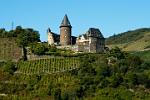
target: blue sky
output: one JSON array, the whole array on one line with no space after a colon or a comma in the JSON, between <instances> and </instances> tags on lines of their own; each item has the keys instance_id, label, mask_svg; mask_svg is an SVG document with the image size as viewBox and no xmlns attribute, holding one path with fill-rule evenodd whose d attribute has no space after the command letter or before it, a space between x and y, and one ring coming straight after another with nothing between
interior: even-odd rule
<instances>
[{"instance_id":1,"label":"blue sky","mask_svg":"<svg viewBox=\"0 0 150 100\"><path fill-rule=\"evenodd\" d=\"M25 28L29 27L39 31L41 38L42 41L47 41L47 36L46 31L49 26L53 32L59 33L59 26L65 14L67 14L71 23L72 27L73 26L72 30L72 34L75 36L79 36L77 35L84 33L91 27L99 28L105 37L111 36L111 35L130 30L134 30L134 29L146 27L150 27L150 0L0 0L0 28L5 28L8 30L12 29L11 28L11 23L14 22L14 26L16 26L20 25Z\"/></svg>"}]
</instances>

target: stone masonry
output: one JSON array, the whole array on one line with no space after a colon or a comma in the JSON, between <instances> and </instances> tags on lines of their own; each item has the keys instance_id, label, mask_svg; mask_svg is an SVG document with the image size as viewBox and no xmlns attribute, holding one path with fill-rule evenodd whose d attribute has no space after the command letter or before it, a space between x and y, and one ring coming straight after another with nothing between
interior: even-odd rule
<instances>
[{"instance_id":1,"label":"stone masonry","mask_svg":"<svg viewBox=\"0 0 150 100\"><path fill-rule=\"evenodd\" d=\"M98 28L89 28L89 29L86 33L81 35L78 37L73 36L70 34L72 34L71 30L72 32L72 27L68 18L67 15L65 15L60 26L60 35L59 35L55 33L51 32L50 27L47 32L48 34L48 45L53 45L53 44L59 47L60 49L61 45L63 49L64 48L69 46L73 51L80 52L84 52L97 53L104 52L105 44L105 39L102 34Z\"/></svg>"}]
</instances>

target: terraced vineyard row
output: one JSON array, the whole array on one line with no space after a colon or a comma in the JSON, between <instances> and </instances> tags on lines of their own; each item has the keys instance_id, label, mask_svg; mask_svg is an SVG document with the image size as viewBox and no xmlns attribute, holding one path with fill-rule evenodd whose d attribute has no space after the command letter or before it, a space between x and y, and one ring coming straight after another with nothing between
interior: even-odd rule
<instances>
[{"instance_id":1,"label":"terraced vineyard row","mask_svg":"<svg viewBox=\"0 0 150 100\"><path fill-rule=\"evenodd\" d=\"M19 69L15 72L18 73L30 75L35 74L50 74L62 72L67 71L78 68L79 66L79 59L76 57L69 57L67 58L54 58L46 59L42 59L31 61L19 62L17 65L17 69Z\"/></svg>"}]
</instances>

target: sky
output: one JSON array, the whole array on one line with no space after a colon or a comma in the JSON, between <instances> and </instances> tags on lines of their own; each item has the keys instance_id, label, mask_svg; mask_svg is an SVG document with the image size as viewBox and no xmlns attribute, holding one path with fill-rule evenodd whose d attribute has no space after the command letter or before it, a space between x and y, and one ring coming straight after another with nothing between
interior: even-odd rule
<instances>
[{"instance_id":1,"label":"sky","mask_svg":"<svg viewBox=\"0 0 150 100\"><path fill-rule=\"evenodd\" d=\"M0 0L0 28L4 28L8 30L12 29L12 22L14 23L14 27L21 25L24 28L32 28L38 31L39 31L41 40L43 41L47 41L47 33L46 33L48 26L54 32L59 34L59 27L65 14L67 14L72 26L72 35L77 36L84 33L90 28L99 28L102 33L104 36L106 38L112 35L116 34L130 30L133 30L139 28L149 28L150 26L150 0Z\"/></svg>"}]
</instances>

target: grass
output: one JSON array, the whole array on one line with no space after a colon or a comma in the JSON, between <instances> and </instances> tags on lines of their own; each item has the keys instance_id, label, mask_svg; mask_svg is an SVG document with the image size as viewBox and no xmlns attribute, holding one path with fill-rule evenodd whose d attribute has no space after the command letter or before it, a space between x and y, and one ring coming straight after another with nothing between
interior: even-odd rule
<instances>
[{"instance_id":1,"label":"grass","mask_svg":"<svg viewBox=\"0 0 150 100\"><path fill-rule=\"evenodd\" d=\"M138 56L143 60L147 62L150 62L150 50L148 51L141 51L133 53L133 54Z\"/></svg>"},{"instance_id":2,"label":"grass","mask_svg":"<svg viewBox=\"0 0 150 100\"><path fill-rule=\"evenodd\" d=\"M116 46L117 46L123 50L126 51L139 51L143 50L150 45L150 32L146 33L143 34L145 35L141 38L135 41L131 41L127 43L113 44L106 45L108 46L106 47L112 48Z\"/></svg>"}]
</instances>

